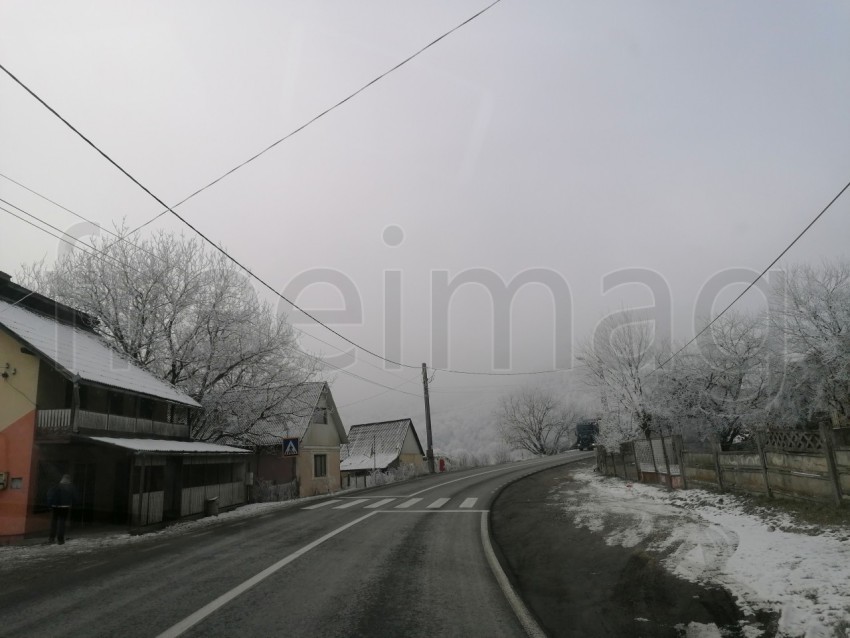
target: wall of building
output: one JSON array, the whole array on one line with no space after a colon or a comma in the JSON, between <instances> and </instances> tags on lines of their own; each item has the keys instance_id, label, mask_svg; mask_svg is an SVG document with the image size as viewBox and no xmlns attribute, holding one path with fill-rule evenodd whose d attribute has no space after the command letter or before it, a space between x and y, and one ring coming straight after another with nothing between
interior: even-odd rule
<instances>
[{"instance_id":1,"label":"wall of building","mask_svg":"<svg viewBox=\"0 0 850 638\"><path fill-rule=\"evenodd\" d=\"M336 445L324 447L312 446L308 447L302 444L296 465L299 485L299 496L303 497L337 492L341 487L339 438ZM315 456L323 453L326 457L327 475L319 478L314 475Z\"/></svg>"},{"instance_id":2,"label":"wall of building","mask_svg":"<svg viewBox=\"0 0 850 638\"><path fill-rule=\"evenodd\" d=\"M419 471L425 470L426 464L423 457L424 453L417 444L416 439L411 429L409 427L401 450L399 461L400 465L413 465Z\"/></svg>"},{"instance_id":3,"label":"wall of building","mask_svg":"<svg viewBox=\"0 0 850 638\"><path fill-rule=\"evenodd\" d=\"M30 505L33 467L33 444L35 431L36 403L38 383L39 361L35 356L21 353L21 343L4 332L0 332L0 372L5 372L10 376L0 379L0 472L5 472L8 478L6 488L0 491L0 539L19 536L25 534L27 513Z\"/></svg>"}]
</instances>

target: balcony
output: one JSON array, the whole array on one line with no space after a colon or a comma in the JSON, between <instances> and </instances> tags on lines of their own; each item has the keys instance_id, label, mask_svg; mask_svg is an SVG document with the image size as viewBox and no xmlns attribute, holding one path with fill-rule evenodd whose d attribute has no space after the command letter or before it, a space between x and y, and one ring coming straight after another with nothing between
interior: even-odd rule
<instances>
[{"instance_id":1,"label":"balcony","mask_svg":"<svg viewBox=\"0 0 850 638\"><path fill-rule=\"evenodd\" d=\"M189 439L189 426L184 423L170 423L141 418L112 415L82 410L77 410L76 430L96 431L106 433L126 435L131 434L137 435L141 434ZM37 411L36 426L38 435L54 435L71 434L74 430L71 421L72 409L55 409Z\"/></svg>"}]
</instances>

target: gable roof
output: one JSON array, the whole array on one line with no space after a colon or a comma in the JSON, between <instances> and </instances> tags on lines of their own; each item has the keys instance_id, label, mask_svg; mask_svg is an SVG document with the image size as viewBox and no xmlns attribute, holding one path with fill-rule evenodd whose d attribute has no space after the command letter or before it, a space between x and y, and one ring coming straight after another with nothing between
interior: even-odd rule
<instances>
[{"instance_id":1,"label":"gable roof","mask_svg":"<svg viewBox=\"0 0 850 638\"><path fill-rule=\"evenodd\" d=\"M410 417L397 420L353 425L348 432L349 444L341 446L341 470L348 471L371 469L384 469L396 460L400 455L408 430L412 431L416 444L422 454L422 447Z\"/></svg>"},{"instance_id":2,"label":"gable roof","mask_svg":"<svg viewBox=\"0 0 850 638\"><path fill-rule=\"evenodd\" d=\"M293 387L278 409L276 416L270 417L255 425L249 433L236 433L223 439L228 443L236 445L248 445L252 447L268 447L282 444L283 438L296 438L303 439L312 422L314 413L323 395L325 396L328 412L333 414L337 412L329 386L325 381L307 382ZM348 441L338 417L330 416L327 418L335 418L341 441Z\"/></svg>"},{"instance_id":3,"label":"gable roof","mask_svg":"<svg viewBox=\"0 0 850 638\"><path fill-rule=\"evenodd\" d=\"M21 342L41 358L52 363L60 373L70 379L117 389L191 407L202 407L194 399L164 381L159 379L110 347L94 332L69 323L65 323L49 316L0 299L0 328ZM65 307L57 304L58 310Z\"/></svg>"}]
</instances>

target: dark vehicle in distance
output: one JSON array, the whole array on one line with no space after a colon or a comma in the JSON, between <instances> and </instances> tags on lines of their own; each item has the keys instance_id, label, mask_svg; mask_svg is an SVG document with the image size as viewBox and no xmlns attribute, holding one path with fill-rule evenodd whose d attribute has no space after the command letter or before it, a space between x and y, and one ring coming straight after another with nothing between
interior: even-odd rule
<instances>
[{"instance_id":1,"label":"dark vehicle in distance","mask_svg":"<svg viewBox=\"0 0 850 638\"><path fill-rule=\"evenodd\" d=\"M577 422L576 427L577 442L575 446L580 450L590 450L594 449L596 442L596 438L599 431L598 424L598 420L594 419L587 419Z\"/></svg>"}]
</instances>

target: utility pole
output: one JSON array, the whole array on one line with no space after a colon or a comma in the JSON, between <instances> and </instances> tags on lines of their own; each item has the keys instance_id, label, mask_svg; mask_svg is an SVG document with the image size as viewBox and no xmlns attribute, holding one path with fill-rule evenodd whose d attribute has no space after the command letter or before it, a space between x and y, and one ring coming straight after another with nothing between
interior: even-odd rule
<instances>
[{"instance_id":1,"label":"utility pole","mask_svg":"<svg viewBox=\"0 0 850 638\"><path fill-rule=\"evenodd\" d=\"M435 468L433 448L431 423L430 406L428 385L427 364L422 362L422 374L424 393L426 428L427 450L426 451L429 473L435 473Z\"/></svg>"}]
</instances>

